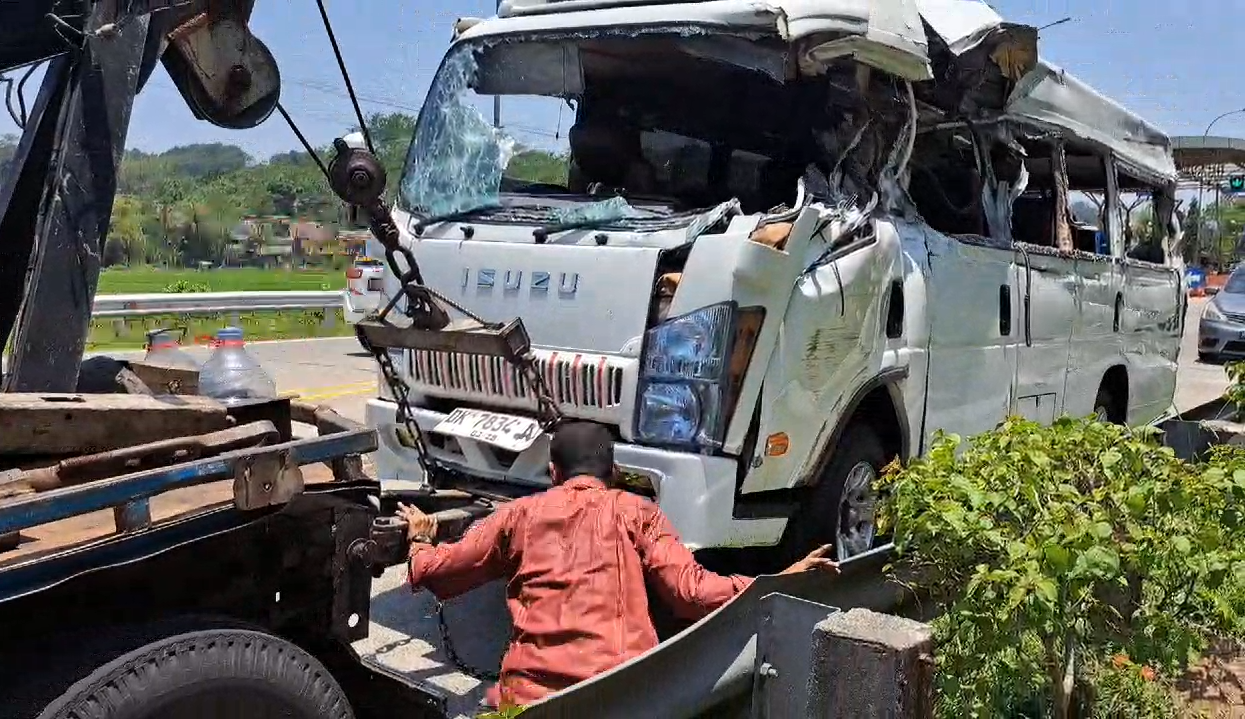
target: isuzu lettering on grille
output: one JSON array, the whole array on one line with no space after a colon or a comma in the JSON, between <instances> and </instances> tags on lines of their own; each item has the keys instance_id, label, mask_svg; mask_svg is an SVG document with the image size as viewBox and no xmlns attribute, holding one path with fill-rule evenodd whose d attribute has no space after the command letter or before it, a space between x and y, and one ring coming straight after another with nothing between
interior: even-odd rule
<instances>
[{"instance_id":1,"label":"isuzu lettering on grille","mask_svg":"<svg viewBox=\"0 0 1245 719\"><path fill-rule=\"evenodd\" d=\"M515 292L521 289L524 283L524 272L519 270L478 269L474 272L476 289L490 290L496 286L500 275L503 291ZM567 297L574 296L577 292L580 278L579 273L571 273L559 272L557 291L559 295ZM549 292L554 274L544 271L535 271L529 274L528 286L532 292ZM466 289L470 286L473 272L470 268L464 268L462 274L462 288Z\"/></svg>"}]
</instances>

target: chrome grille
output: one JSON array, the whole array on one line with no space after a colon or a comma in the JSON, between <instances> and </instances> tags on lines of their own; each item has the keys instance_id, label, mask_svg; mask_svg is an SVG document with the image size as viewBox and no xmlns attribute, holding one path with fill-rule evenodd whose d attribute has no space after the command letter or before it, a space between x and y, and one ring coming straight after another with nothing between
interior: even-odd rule
<instances>
[{"instance_id":1,"label":"chrome grille","mask_svg":"<svg viewBox=\"0 0 1245 719\"><path fill-rule=\"evenodd\" d=\"M1241 324L1245 324L1245 314L1233 313L1224 312L1224 315L1227 320Z\"/></svg>"},{"instance_id":2,"label":"chrome grille","mask_svg":"<svg viewBox=\"0 0 1245 719\"><path fill-rule=\"evenodd\" d=\"M434 394L467 395L486 401L500 401L504 404L535 405L536 395L516 369L502 358L450 352L417 351L412 351L411 376L418 390ZM567 353L545 353L538 356L537 367L542 373L554 400L564 407L604 410L616 408L622 404L623 390L624 360L604 356Z\"/></svg>"}]
</instances>

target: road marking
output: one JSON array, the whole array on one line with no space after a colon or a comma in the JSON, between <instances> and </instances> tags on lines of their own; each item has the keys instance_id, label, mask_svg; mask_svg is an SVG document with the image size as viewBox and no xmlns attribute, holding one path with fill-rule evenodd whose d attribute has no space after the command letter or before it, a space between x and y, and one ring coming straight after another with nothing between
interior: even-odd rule
<instances>
[{"instance_id":1,"label":"road marking","mask_svg":"<svg viewBox=\"0 0 1245 719\"><path fill-rule=\"evenodd\" d=\"M315 387L305 387L298 389L290 389L290 392L334 392L338 389L351 389L357 387L376 387L376 377L369 379L362 379L356 382L348 382L344 384L319 384Z\"/></svg>"},{"instance_id":2,"label":"road marking","mask_svg":"<svg viewBox=\"0 0 1245 719\"><path fill-rule=\"evenodd\" d=\"M337 386L310 388L285 392L282 394L297 394L300 401L321 401L331 399L363 395L376 392L377 386L375 379L369 381Z\"/></svg>"}]
</instances>

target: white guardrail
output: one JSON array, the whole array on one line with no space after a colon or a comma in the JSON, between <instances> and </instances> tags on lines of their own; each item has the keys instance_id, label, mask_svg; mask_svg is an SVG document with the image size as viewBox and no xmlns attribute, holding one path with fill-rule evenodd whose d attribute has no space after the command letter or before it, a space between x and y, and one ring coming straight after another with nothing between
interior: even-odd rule
<instances>
[{"instance_id":1,"label":"white guardrail","mask_svg":"<svg viewBox=\"0 0 1245 719\"><path fill-rule=\"evenodd\" d=\"M94 302L92 316L96 318L120 318L172 314L207 314L286 310L337 309L342 307L344 290L327 291L260 291L238 292L164 293L97 295Z\"/></svg>"}]
</instances>

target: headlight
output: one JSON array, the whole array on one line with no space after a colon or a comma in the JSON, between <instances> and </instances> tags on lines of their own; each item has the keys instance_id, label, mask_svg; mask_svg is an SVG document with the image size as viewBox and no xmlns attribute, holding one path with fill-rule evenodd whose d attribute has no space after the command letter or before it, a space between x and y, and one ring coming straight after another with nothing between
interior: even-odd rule
<instances>
[{"instance_id":1,"label":"headlight","mask_svg":"<svg viewBox=\"0 0 1245 719\"><path fill-rule=\"evenodd\" d=\"M1223 313L1219 310L1214 301L1209 301L1205 306L1202 316L1202 318L1214 321L1224 321L1226 318Z\"/></svg>"},{"instance_id":2,"label":"headlight","mask_svg":"<svg viewBox=\"0 0 1245 719\"><path fill-rule=\"evenodd\" d=\"M636 436L642 441L658 444L705 448L720 448L726 419L723 404L736 312L734 302L707 307L664 322L646 333L642 359L636 425Z\"/></svg>"}]
</instances>

